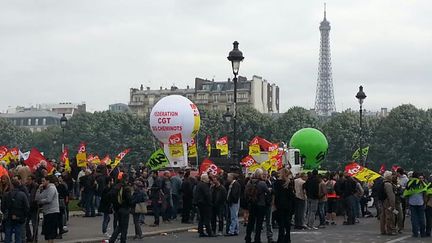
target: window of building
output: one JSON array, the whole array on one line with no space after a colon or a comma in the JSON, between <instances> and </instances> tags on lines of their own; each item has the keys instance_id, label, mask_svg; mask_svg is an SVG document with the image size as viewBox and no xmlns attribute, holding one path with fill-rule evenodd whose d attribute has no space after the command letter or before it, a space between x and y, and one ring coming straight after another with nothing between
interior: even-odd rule
<instances>
[{"instance_id":1,"label":"window of building","mask_svg":"<svg viewBox=\"0 0 432 243\"><path fill-rule=\"evenodd\" d=\"M219 98L219 94L214 94L213 97L213 102L218 102Z\"/></svg>"},{"instance_id":2,"label":"window of building","mask_svg":"<svg viewBox=\"0 0 432 243\"><path fill-rule=\"evenodd\" d=\"M232 103L234 99L233 98L233 94L227 94L227 99L228 103Z\"/></svg>"},{"instance_id":3,"label":"window of building","mask_svg":"<svg viewBox=\"0 0 432 243\"><path fill-rule=\"evenodd\" d=\"M16 123L18 122L14 119L13 122L14 125L18 125Z\"/></svg>"},{"instance_id":4,"label":"window of building","mask_svg":"<svg viewBox=\"0 0 432 243\"><path fill-rule=\"evenodd\" d=\"M205 100L206 98L206 94L198 94L197 97L197 99L201 100Z\"/></svg>"},{"instance_id":5,"label":"window of building","mask_svg":"<svg viewBox=\"0 0 432 243\"><path fill-rule=\"evenodd\" d=\"M37 117L35 120L35 126L38 126L39 124L39 119Z\"/></svg>"},{"instance_id":6,"label":"window of building","mask_svg":"<svg viewBox=\"0 0 432 243\"><path fill-rule=\"evenodd\" d=\"M46 118L43 118L42 123L43 126L47 125L46 124Z\"/></svg>"},{"instance_id":7,"label":"window of building","mask_svg":"<svg viewBox=\"0 0 432 243\"><path fill-rule=\"evenodd\" d=\"M31 126L31 119L29 117L27 124L29 126Z\"/></svg>"},{"instance_id":8,"label":"window of building","mask_svg":"<svg viewBox=\"0 0 432 243\"><path fill-rule=\"evenodd\" d=\"M20 122L20 126L24 126L24 119L21 119Z\"/></svg>"},{"instance_id":9,"label":"window of building","mask_svg":"<svg viewBox=\"0 0 432 243\"><path fill-rule=\"evenodd\" d=\"M239 93L238 96L239 99L247 99L248 97L248 93Z\"/></svg>"}]
</instances>

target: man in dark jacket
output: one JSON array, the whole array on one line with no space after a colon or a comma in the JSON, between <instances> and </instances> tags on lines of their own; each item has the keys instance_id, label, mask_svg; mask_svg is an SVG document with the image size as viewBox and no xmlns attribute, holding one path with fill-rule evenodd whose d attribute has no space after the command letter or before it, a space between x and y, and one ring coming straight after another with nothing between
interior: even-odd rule
<instances>
[{"instance_id":1,"label":"man in dark jacket","mask_svg":"<svg viewBox=\"0 0 432 243\"><path fill-rule=\"evenodd\" d=\"M29 193L29 205L30 205L28 217L26 223L26 235L27 241L32 241L36 240L37 242L37 227L38 205L36 200L35 199L36 192L39 187L39 186L36 182L36 178L34 175L30 175L27 179L26 183L27 189ZM32 225L32 230L30 227L30 220Z\"/></svg>"},{"instance_id":2,"label":"man in dark jacket","mask_svg":"<svg viewBox=\"0 0 432 243\"><path fill-rule=\"evenodd\" d=\"M235 236L239 234L239 221L238 216L240 204L241 191L241 187L240 183L236 180L236 178L235 174L231 173L229 173L227 177L227 182L229 183L227 197L227 202L229 209L229 217L230 217L229 221L229 225L228 236Z\"/></svg>"},{"instance_id":3,"label":"man in dark jacket","mask_svg":"<svg viewBox=\"0 0 432 243\"><path fill-rule=\"evenodd\" d=\"M121 243L125 243L127 239L127 235L129 222L129 216L131 204L131 190L127 183L127 175L120 172L118 175L118 183L115 187L115 190L111 190L114 192L111 198L113 199L113 205L114 211L117 216L118 222L118 226L115 228L113 233L109 240L109 243L114 243L116 240L119 234L121 234L120 241Z\"/></svg>"},{"instance_id":4,"label":"man in dark jacket","mask_svg":"<svg viewBox=\"0 0 432 243\"><path fill-rule=\"evenodd\" d=\"M347 174L344 175L344 180L338 186L338 188L336 192L341 196L344 207L346 211L347 219L348 220L342 223L345 225L351 225L355 224L355 218L354 211L355 201L354 194L356 191L356 182Z\"/></svg>"},{"instance_id":5,"label":"man in dark jacket","mask_svg":"<svg viewBox=\"0 0 432 243\"><path fill-rule=\"evenodd\" d=\"M318 172L317 170L313 170L311 174L308 178L304 185L304 188L306 192L307 198L307 214L306 218L307 220L307 225L308 227L314 229L318 229L314 226L315 216L317 212L319 200L319 184L320 182L317 176L318 176Z\"/></svg>"},{"instance_id":6,"label":"man in dark jacket","mask_svg":"<svg viewBox=\"0 0 432 243\"><path fill-rule=\"evenodd\" d=\"M200 237L212 237L214 236L211 229L210 222L212 202L211 194L210 189L210 180L208 174L201 174L201 181L197 183L196 190L196 203L198 207L200 215L198 226L198 232ZM204 233L204 226L206 229L207 234Z\"/></svg>"},{"instance_id":7,"label":"man in dark jacket","mask_svg":"<svg viewBox=\"0 0 432 243\"><path fill-rule=\"evenodd\" d=\"M194 184L193 183L192 178L190 178L190 171L186 171L183 182L181 186L181 190L183 197L183 201L182 218L181 222L187 224L191 223L190 222L190 216L192 208L193 196L193 188Z\"/></svg>"},{"instance_id":8,"label":"man in dark jacket","mask_svg":"<svg viewBox=\"0 0 432 243\"><path fill-rule=\"evenodd\" d=\"M155 227L159 226L160 220L160 216L163 198L162 187L162 181L160 177L159 179L158 173L157 171L153 171L152 176L153 182L150 191L150 196L153 214L154 214L154 224L149 226L154 227Z\"/></svg>"},{"instance_id":9,"label":"man in dark jacket","mask_svg":"<svg viewBox=\"0 0 432 243\"><path fill-rule=\"evenodd\" d=\"M22 233L23 227L26 221L27 215L30 207L28 197L24 192L19 189L21 185L20 181L16 178L12 178L13 189L3 197L2 202L1 209L7 216L5 219L5 242L12 242L12 234L15 233L15 242L22 242Z\"/></svg>"},{"instance_id":10,"label":"man in dark jacket","mask_svg":"<svg viewBox=\"0 0 432 243\"><path fill-rule=\"evenodd\" d=\"M212 184L211 189L213 205L212 206L211 225L212 229L212 233L216 235L216 234L217 222L219 226L217 235L222 236L224 220L227 192L224 186L221 185L221 183L220 178L216 177L212 177Z\"/></svg>"},{"instance_id":11,"label":"man in dark jacket","mask_svg":"<svg viewBox=\"0 0 432 243\"><path fill-rule=\"evenodd\" d=\"M80 185L82 189L83 205L84 203L85 211L85 216L83 217L95 217L95 211L94 198L96 190L96 185L95 178L90 169L85 170L85 176L81 177L80 180Z\"/></svg>"}]
</instances>

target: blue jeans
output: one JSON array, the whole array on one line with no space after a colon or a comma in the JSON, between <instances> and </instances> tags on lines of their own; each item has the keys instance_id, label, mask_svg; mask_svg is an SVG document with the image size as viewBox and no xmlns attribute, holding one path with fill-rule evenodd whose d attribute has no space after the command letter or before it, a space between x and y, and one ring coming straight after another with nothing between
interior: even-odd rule
<instances>
[{"instance_id":1,"label":"blue jeans","mask_svg":"<svg viewBox=\"0 0 432 243\"><path fill-rule=\"evenodd\" d=\"M85 206L85 215L88 216L94 216L95 214L94 197L94 192L87 192L83 193L83 194Z\"/></svg>"},{"instance_id":2,"label":"blue jeans","mask_svg":"<svg viewBox=\"0 0 432 243\"><path fill-rule=\"evenodd\" d=\"M230 221L229 230L229 234L239 234L239 221L238 217L239 207L239 203L234 203L236 204L232 204L229 206L230 214Z\"/></svg>"},{"instance_id":3,"label":"blue jeans","mask_svg":"<svg viewBox=\"0 0 432 243\"><path fill-rule=\"evenodd\" d=\"M361 207L360 202L360 198L358 196L354 196L354 214L355 218L360 218Z\"/></svg>"},{"instance_id":4,"label":"blue jeans","mask_svg":"<svg viewBox=\"0 0 432 243\"><path fill-rule=\"evenodd\" d=\"M326 221L325 217L326 213L325 207L326 203L324 200L323 202L319 202L318 207L318 213L320 221L320 225L325 225L325 221Z\"/></svg>"},{"instance_id":5,"label":"blue jeans","mask_svg":"<svg viewBox=\"0 0 432 243\"><path fill-rule=\"evenodd\" d=\"M103 216L102 228L102 232L103 234L107 233L108 223L109 225L110 219L110 214L108 213L104 213Z\"/></svg>"},{"instance_id":6,"label":"blue jeans","mask_svg":"<svg viewBox=\"0 0 432 243\"><path fill-rule=\"evenodd\" d=\"M172 201L171 216L170 218L172 219L176 219L177 218L179 202L179 196L175 194L172 194Z\"/></svg>"},{"instance_id":7,"label":"blue jeans","mask_svg":"<svg viewBox=\"0 0 432 243\"><path fill-rule=\"evenodd\" d=\"M418 237L420 231L420 236L424 237L426 235L425 230L425 207L423 206L416 206L410 205L411 217L412 230L413 236Z\"/></svg>"},{"instance_id":8,"label":"blue jeans","mask_svg":"<svg viewBox=\"0 0 432 243\"><path fill-rule=\"evenodd\" d=\"M22 241L22 237L21 237L23 226L23 224L14 223L10 222L6 222L5 227L5 243L12 243L12 236L14 233L15 237L15 243L21 243Z\"/></svg>"}]
</instances>

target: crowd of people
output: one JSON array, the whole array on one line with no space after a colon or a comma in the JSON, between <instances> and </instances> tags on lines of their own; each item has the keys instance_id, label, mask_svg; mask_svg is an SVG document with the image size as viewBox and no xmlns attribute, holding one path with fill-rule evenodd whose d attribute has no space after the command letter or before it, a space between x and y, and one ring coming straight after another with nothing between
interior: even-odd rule
<instances>
[{"instance_id":1,"label":"crowd of people","mask_svg":"<svg viewBox=\"0 0 432 243\"><path fill-rule=\"evenodd\" d=\"M68 232L67 223L69 216L69 199L78 199L86 217L101 216L101 233L107 238L107 242L115 242L119 237L121 242L126 242L130 216L132 216L136 239L141 239L148 211L152 212L152 223L147 227L157 227L162 223L167 224L177 220L184 224L198 223L198 237L214 237L218 236L233 237L239 236L243 224L246 235L245 242L261 242L262 230L269 242L291 242L290 234L292 226L297 230L317 230L339 224L356 225L362 217L377 217L380 221L380 233L384 235L395 235L403 232L405 228L405 217L410 214L412 233L412 237L430 237L432 225L432 187L422 174L415 172L406 173L401 167L395 172L386 171L383 176L370 183L363 182L345 173L331 173L319 174L317 170L293 175L287 167L270 173L259 169L249 174L221 172L215 176L187 169L176 171L149 171L146 167L132 168L125 171L120 167L113 168L103 165L80 168L73 166L71 171L66 171L60 164L52 174L42 165L33 173L24 161L8 164L8 175L2 175L0 184L2 220L1 226L7 243L12 242L13 235L16 242L37 242L39 214L43 214L42 234L47 242L52 242ZM368 204L373 204L376 210L369 210ZM109 226L112 220L112 232ZM278 234L273 234L276 227Z\"/></svg>"}]
</instances>

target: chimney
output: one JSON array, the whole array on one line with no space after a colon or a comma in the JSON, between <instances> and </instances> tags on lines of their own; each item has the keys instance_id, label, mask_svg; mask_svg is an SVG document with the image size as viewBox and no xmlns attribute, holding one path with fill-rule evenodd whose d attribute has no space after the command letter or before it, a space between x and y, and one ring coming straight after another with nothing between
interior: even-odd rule
<instances>
[{"instance_id":1,"label":"chimney","mask_svg":"<svg viewBox=\"0 0 432 243\"><path fill-rule=\"evenodd\" d=\"M143 84L141 84L140 89L142 92L143 88Z\"/></svg>"},{"instance_id":2,"label":"chimney","mask_svg":"<svg viewBox=\"0 0 432 243\"><path fill-rule=\"evenodd\" d=\"M151 90L150 89L150 87L146 87L147 91Z\"/></svg>"},{"instance_id":3,"label":"chimney","mask_svg":"<svg viewBox=\"0 0 432 243\"><path fill-rule=\"evenodd\" d=\"M228 83L232 81L231 80L229 77L227 81Z\"/></svg>"},{"instance_id":4,"label":"chimney","mask_svg":"<svg viewBox=\"0 0 432 243\"><path fill-rule=\"evenodd\" d=\"M190 88L188 84L187 87L188 90Z\"/></svg>"},{"instance_id":5,"label":"chimney","mask_svg":"<svg viewBox=\"0 0 432 243\"><path fill-rule=\"evenodd\" d=\"M160 90L164 89L162 88L164 87L160 86Z\"/></svg>"}]
</instances>

